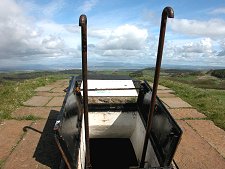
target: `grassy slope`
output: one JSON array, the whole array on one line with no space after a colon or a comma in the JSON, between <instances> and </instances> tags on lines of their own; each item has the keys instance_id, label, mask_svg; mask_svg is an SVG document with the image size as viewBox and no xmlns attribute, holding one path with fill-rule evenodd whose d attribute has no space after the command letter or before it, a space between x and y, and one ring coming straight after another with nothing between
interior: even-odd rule
<instances>
[{"instance_id":1,"label":"grassy slope","mask_svg":"<svg viewBox=\"0 0 225 169\"><path fill-rule=\"evenodd\" d=\"M225 79L221 79L213 77L205 72L191 72L179 71L177 70L172 72L164 71L161 72L160 83L161 84L170 88L175 91L177 96L178 96L187 102L195 108L200 112L206 115L208 119L212 120L216 125L225 130ZM140 77L140 71L137 71L137 75L135 77L135 73L130 74L136 79L143 80L153 81L154 71L148 69L142 71L142 75Z\"/></svg>"},{"instance_id":2,"label":"grassy slope","mask_svg":"<svg viewBox=\"0 0 225 169\"><path fill-rule=\"evenodd\" d=\"M22 105L23 102L27 100L35 94L34 89L35 89L40 86L44 86L45 85L55 81L58 79L62 79L62 76L58 75L52 76L49 75L49 76L38 77L38 78L20 81L21 82L15 81L5 81L0 84L0 98L1 102L0 107L0 120L3 119L8 119L12 118L11 116L11 112L15 110L17 108Z\"/></svg>"},{"instance_id":3,"label":"grassy slope","mask_svg":"<svg viewBox=\"0 0 225 169\"><path fill-rule=\"evenodd\" d=\"M207 89L197 88L192 85L188 84L181 83L176 81L172 81L167 79L163 79L162 81L161 79L161 84L170 88L174 90L179 97L186 101L199 111L206 115L209 119L213 121L216 125L225 130L225 90Z\"/></svg>"}]
</instances>

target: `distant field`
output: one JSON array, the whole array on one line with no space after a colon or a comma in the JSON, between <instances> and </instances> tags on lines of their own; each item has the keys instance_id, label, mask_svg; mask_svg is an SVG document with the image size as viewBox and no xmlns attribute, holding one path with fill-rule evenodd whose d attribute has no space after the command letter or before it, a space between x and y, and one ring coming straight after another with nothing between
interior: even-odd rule
<instances>
[{"instance_id":1,"label":"distant field","mask_svg":"<svg viewBox=\"0 0 225 169\"><path fill-rule=\"evenodd\" d=\"M161 70L160 83L161 84L168 87L175 91L177 95L190 104L200 112L204 113L208 119L212 120L218 126L225 130L225 80L221 74L221 70L217 71L201 72L186 70L180 70L172 69L170 70ZM53 72L42 72L24 73L20 73L0 74L0 98L1 102L0 109L0 119L12 118L10 113L18 107L22 105L22 103L32 96L34 93L34 89L52 82L58 79L67 78L70 76L75 75L81 74L81 70L65 70L67 71ZM144 69L136 71L135 70L129 71L130 70L117 71L97 71L89 72L90 76L95 75L101 76L101 74L109 76L114 75L121 75L130 76L135 79L140 80L144 80L153 81L154 71L153 69ZM219 74L221 78L219 78L214 74Z\"/></svg>"},{"instance_id":2,"label":"distant field","mask_svg":"<svg viewBox=\"0 0 225 169\"><path fill-rule=\"evenodd\" d=\"M160 84L168 87L175 91L177 95L190 104L200 112L206 115L208 119L212 120L216 125L225 130L225 79L216 77L211 75L212 71L208 72L184 71L175 70L177 71L166 70L161 71ZM131 73L132 76L137 79L146 79L153 82L154 71L151 69L147 69L145 70Z\"/></svg>"}]
</instances>

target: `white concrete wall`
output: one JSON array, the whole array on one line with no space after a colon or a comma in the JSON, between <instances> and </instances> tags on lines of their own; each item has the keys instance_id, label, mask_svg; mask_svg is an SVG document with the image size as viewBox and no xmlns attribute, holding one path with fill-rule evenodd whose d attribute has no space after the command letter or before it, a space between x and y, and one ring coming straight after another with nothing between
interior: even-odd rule
<instances>
[{"instance_id":1,"label":"white concrete wall","mask_svg":"<svg viewBox=\"0 0 225 169\"><path fill-rule=\"evenodd\" d=\"M140 162L141 158L144 140L146 130L143 124L140 116L138 112L89 112L89 128L90 138L130 138L132 144L135 151L138 162ZM82 121L81 146L80 144L78 165L78 169L84 169L85 165L85 155L86 151L85 142L84 119ZM146 156L146 162L145 167L155 167L159 166L159 164L155 154L152 146L150 142L149 141Z\"/></svg>"},{"instance_id":2,"label":"white concrete wall","mask_svg":"<svg viewBox=\"0 0 225 169\"><path fill-rule=\"evenodd\" d=\"M82 126L80 140L81 140L80 145L79 153L78 158L78 167L76 168L81 169L85 169L85 159L86 151L85 136L84 117L83 115L82 122Z\"/></svg>"},{"instance_id":3,"label":"white concrete wall","mask_svg":"<svg viewBox=\"0 0 225 169\"><path fill-rule=\"evenodd\" d=\"M139 163L141 160L142 153L146 130L139 114L138 112L137 114L137 119L135 128L133 133L131 137L130 138L131 141L136 154L136 156ZM151 167L149 166L155 167L159 166L159 164L152 146L150 141L149 140L148 144L146 156L145 160L146 162L145 167Z\"/></svg>"},{"instance_id":4,"label":"white concrete wall","mask_svg":"<svg viewBox=\"0 0 225 169\"><path fill-rule=\"evenodd\" d=\"M136 123L137 112L89 112L89 118L90 134L90 138L130 138L135 129Z\"/></svg>"}]
</instances>

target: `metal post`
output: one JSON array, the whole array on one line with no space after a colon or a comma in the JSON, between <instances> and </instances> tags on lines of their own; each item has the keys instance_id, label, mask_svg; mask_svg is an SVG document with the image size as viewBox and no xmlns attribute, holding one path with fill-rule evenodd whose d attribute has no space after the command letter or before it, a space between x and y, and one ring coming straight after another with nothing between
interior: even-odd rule
<instances>
[{"instance_id":1,"label":"metal post","mask_svg":"<svg viewBox=\"0 0 225 169\"><path fill-rule=\"evenodd\" d=\"M79 21L79 26L81 26L81 30L82 50L82 69L83 87L83 97L84 111L85 129L86 150L86 167L87 169L91 169L90 156L89 136L89 130L88 113L88 93L87 88L88 90L87 83L87 19L86 15L81 15Z\"/></svg>"},{"instance_id":2,"label":"metal post","mask_svg":"<svg viewBox=\"0 0 225 169\"><path fill-rule=\"evenodd\" d=\"M152 123L152 119L154 111L156 99L157 90L158 86L160 71L161 64L163 51L165 34L166 28L167 17L170 18L174 18L174 12L172 8L170 7L165 7L162 13L161 24L159 40L157 58L155 71L154 80L152 94L151 98L150 109L148 117L146 132L143 148L142 155L141 159L140 168L143 168L144 166L148 142L150 136L150 132Z\"/></svg>"}]
</instances>

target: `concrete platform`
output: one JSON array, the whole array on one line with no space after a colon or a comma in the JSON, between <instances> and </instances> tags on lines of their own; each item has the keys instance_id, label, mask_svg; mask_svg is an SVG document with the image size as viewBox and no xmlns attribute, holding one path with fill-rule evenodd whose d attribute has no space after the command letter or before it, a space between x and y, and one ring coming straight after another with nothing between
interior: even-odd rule
<instances>
[{"instance_id":1,"label":"concrete platform","mask_svg":"<svg viewBox=\"0 0 225 169\"><path fill-rule=\"evenodd\" d=\"M13 149L17 144L17 143L21 138L24 133L23 128L23 127L31 125L32 121L25 121L9 120L5 120L0 123L0 160L5 160L10 154Z\"/></svg>"},{"instance_id":2,"label":"concrete platform","mask_svg":"<svg viewBox=\"0 0 225 169\"><path fill-rule=\"evenodd\" d=\"M185 102L181 99L177 97L173 98L161 98L162 101L170 108L191 108L192 106L190 105L186 102Z\"/></svg>"},{"instance_id":3,"label":"concrete platform","mask_svg":"<svg viewBox=\"0 0 225 169\"><path fill-rule=\"evenodd\" d=\"M193 118L206 118L206 116L204 114L200 113L195 109L191 108L180 108L176 109L169 109L169 111L174 118L177 119Z\"/></svg>"},{"instance_id":4,"label":"concrete platform","mask_svg":"<svg viewBox=\"0 0 225 169\"><path fill-rule=\"evenodd\" d=\"M33 96L32 98L22 104L26 105L24 106L34 106L38 107L41 106L45 106L52 98L53 97L43 96Z\"/></svg>"},{"instance_id":5,"label":"concrete platform","mask_svg":"<svg viewBox=\"0 0 225 169\"><path fill-rule=\"evenodd\" d=\"M179 120L178 123L182 126L183 132L183 134L181 142L178 148L175 156L175 160L178 165L180 169L220 169L224 168L225 164L225 161L223 157L206 141L197 133L184 121Z\"/></svg>"},{"instance_id":6,"label":"concrete platform","mask_svg":"<svg viewBox=\"0 0 225 169\"><path fill-rule=\"evenodd\" d=\"M215 126L213 122L209 120L186 120L187 123L202 137L213 147L225 158L225 131L221 129L216 126Z\"/></svg>"}]
</instances>

